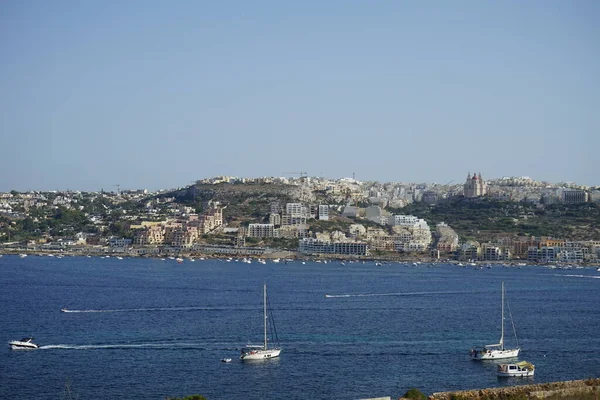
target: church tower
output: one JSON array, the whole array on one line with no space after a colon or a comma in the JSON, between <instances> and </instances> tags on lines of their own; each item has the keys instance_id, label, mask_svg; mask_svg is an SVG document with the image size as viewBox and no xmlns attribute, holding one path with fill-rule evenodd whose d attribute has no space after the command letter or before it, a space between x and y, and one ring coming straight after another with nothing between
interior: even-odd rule
<instances>
[{"instance_id":1,"label":"church tower","mask_svg":"<svg viewBox=\"0 0 600 400\"><path fill-rule=\"evenodd\" d=\"M466 181L464 185L464 196L467 198L471 198L483 196L487 193L487 185L481 176L481 173L478 174L474 173L472 177L469 172Z\"/></svg>"}]
</instances>

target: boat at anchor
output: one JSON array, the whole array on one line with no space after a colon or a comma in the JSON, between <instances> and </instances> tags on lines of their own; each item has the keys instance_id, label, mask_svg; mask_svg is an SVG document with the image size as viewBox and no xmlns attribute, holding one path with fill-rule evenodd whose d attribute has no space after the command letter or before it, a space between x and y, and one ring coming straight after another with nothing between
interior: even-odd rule
<instances>
[{"instance_id":1,"label":"boat at anchor","mask_svg":"<svg viewBox=\"0 0 600 400\"><path fill-rule=\"evenodd\" d=\"M512 316L509 309L509 313L517 347L511 349L505 348L504 341L504 303L505 293L504 282L502 282L502 291L501 314L501 336L498 344L487 345L481 348L475 347L471 349L470 354L471 359L476 360L481 360L500 359L518 357L520 350L516 335L516 331L512 322Z\"/></svg>"},{"instance_id":2,"label":"boat at anchor","mask_svg":"<svg viewBox=\"0 0 600 400\"><path fill-rule=\"evenodd\" d=\"M535 372L535 366L529 362L525 361L522 361L517 363L511 364L499 364L497 370L497 376L502 377L513 377L511 376L522 377L533 376Z\"/></svg>"},{"instance_id":3,"label":"boat at anchor","mask_svg":"<svg viewBox=\"0 0 600 400\"><path fill-rule=\"evenodd\" d=\"M278 345L278 340L276 331L270 308L268 307L267 294L267 287L265 283L263 290L263 299L264 307L263 305L264 319L264 341L262 345L248 345L241 349L241 353L240 358L242 361L259 360L274 358L279 356L281 351ZM276 347L268 348L268 331L270 331L275 340ZM272 318L268 318L270 314Z\"/></svg>"}]
</instances>

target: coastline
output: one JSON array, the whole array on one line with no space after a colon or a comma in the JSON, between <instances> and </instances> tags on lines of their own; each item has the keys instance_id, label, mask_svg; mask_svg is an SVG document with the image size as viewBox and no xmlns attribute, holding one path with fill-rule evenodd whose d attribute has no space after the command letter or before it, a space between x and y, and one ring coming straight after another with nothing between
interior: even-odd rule
<instances>
[{"instance_id":1,"label":"coastline","mask_svg":"<svg viewBox=\"0 0 600 400\"><path fill-rule=\"evenodd\" d=\"M482 260L470 262L446 258L435 259L431 257L412 254L357 256L350 255L332 254L306 255L295 251L262 248L260 252L245 254L244 250L256 250L256 248L236 248L242 253L218 253L177 251L155 252L142 254L109 247L105 248L94 248L88 249L80 248L69 251L53 250L9 249L0 249L0 256L5 255L80 257L114 257L160 259L167 258L178 258L199 260L210 259L251 259L295 261L362 262L373 262L383 264L395 263L406 264L449 264L461 267L469 267L480 268L496 266L521 267L529 266L565 268L567 269L581 267L595 268L600 267L600 261L579 263L547 262L540 263L523 260Z\"/></svg>"},{"instance_id":2,"label":"coastline","mask_svg":"<svg viewBox=\"0 0 600 400\"><path fill-rule=\"evenodd\" d=\"M598 399L600 392L600 378L591 378L583 380L562 381L536 384L505 387L448 392L442 392L434 393L427 398L430 400L453 400L457 399L464 400L527 399L551 399L555 400L564 399Z\"/></svg>"}]
</instances>

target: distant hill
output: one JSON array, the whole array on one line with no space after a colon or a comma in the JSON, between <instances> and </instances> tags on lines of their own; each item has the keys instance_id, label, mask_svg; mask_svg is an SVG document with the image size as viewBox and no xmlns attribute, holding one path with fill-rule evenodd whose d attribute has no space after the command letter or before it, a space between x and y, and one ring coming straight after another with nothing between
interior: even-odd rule
<instances>
[{"instance_id":1,"label":"distant hill","mask_svg":"<svg viewBox=\"0 0 600 400\"><path fill-rule=\"evenodd\" d=\"M195 207L200 211L209 201L219 201L223 206L227 206L227 210L224 214L224 218L228 221L236 220L257 222L267 217L270 212L270 203L279 203L285 210L285 204L289 202L305 202L314 200L314 194L302 190L298 185L272 184L224 184L198 184L182 189L160 195L160 197L174 197L177 202Z\"/></svg>"},{"instance_id":2,"label":"distant hill","mask_svg":"<svg viewBox=\"0 0 600 400\"><path fill-rule=\"evenodd\" d=\"M540 205L525 202L499 201L487 198L468 199L460 197L447 200L433 206L429 206L422 203L414 203L404 208L391 210L395 213L415 215L434 225L440 222L444 222L451 226L464 239L489 240L504 236L548 236L573 240L600 240L600 205L596 203Z\"/></svg>"}]
</instances>

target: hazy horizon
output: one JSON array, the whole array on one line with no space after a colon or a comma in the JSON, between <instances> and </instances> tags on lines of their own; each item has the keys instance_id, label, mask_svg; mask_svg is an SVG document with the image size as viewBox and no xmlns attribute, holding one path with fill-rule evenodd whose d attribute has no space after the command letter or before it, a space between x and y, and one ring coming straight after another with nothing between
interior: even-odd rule
<instances>
[{"instance_id":1,"label":"hazy horizon","mask_svg":"<svg viewBox=\"0 0 600 400\"><path fill-rule=\"evenodd\" d=\"M575 2L509 1L497 3L466 1L431 3L385 1L375 2L347 1L284 3L273 1L180 2L172 3L156 1L52 2L26 1L0 3L0 48L4 57L0 67L0 142L3 150L0 167L0 191L73 190L160 189L186 186L198 179L220 175L250 177L290 175L286 173L304 171L310 175L383 181L463 183L468 172L481 172L485 179L524 175L540 181L599 185L595 154L600 147L600 2L589 0Z\"/></svg>"}]
</instances>

